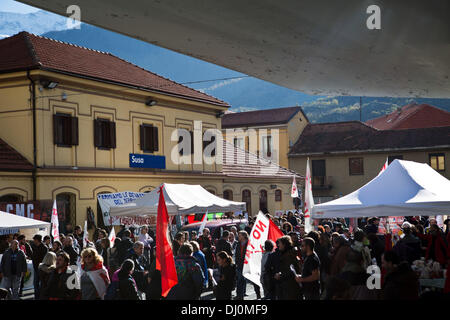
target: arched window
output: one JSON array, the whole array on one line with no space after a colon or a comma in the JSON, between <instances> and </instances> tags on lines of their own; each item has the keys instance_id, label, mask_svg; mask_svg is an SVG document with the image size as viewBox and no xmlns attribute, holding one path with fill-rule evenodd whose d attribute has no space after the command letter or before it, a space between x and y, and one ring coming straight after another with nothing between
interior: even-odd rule
<instances>
[{"instance_id":1,"label":"arched window","mask_svg":"<svg viewBox=\"0 0 450 320\"><path fill-rule=\"evenodd\" d=\"M275 192L275 201L278 202L282 201L282 191L279 189L278 188Z\"/></svg>"},{"instance_id":2,"label":"arched window","mask_svg":"<svg viewBox=\"0 0 450 320\"><path fill-rule=\"evenodd\" d=\"M251 209L251 191L247 189L242 191L242 202L245 202L246 204L246 210L250 216L252 212Z\"/></svg>"},{"instance_id":3,"label":"arched window","mask_svg":"<svg viewBox=\"0 0 450 320\"><path fill-rule=\"evenodd\" d=\"M223 198L227 200L233 201L233 194L232 190L224 190L223 194Z\"/></svg>"},{"instance_id":4,"label":"arched window","mask_svg":"<svg viewBox=\"0 0 450 320\"><path fill-rule=\"evenodd\" d=\"M76 195L73 193L67 192L65 193L61 193L56 195L58 214L60 221L59 226L60 224L60 231L66 234L66 225L70 223L74 227L76 223Z\"/></svg>"},{"instance_id":5,"label":"arched window","mask_svg":"<svg viewBox=\"0 0 450 320\"><path fill-rule=\"evenodd\" d=\"M268 212L267 207L267 191L265 190L261 190L259 193L259 210L260 210L264 213Z\"/></svg>"},{"instance_id":6,"label":"arched window","mask_svg":"<svg viewBox=\"0 0 450 320\"><path fill-rule=\"evenodd\" d=\"M17 194L7 194L5 195L0 197L0 202L5 202L12 203L19 202L23 202L23 197L21 195Z\"/></svg>"},{"instance_id":7,"label":"arched window","mask_svg":"<svg viewBox=\"0 0 450 320\"><path fill-rule=\"evenodd\" d=\"M210 189L207 189L207 191L214 195L216 194L214 190Z\"/></svg>"}]
</instances>

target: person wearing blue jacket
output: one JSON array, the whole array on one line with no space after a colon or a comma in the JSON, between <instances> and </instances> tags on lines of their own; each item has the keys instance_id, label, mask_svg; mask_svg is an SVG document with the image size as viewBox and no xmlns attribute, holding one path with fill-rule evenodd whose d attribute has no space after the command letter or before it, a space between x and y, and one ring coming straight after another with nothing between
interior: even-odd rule
<instances>
[{"instance_id":1,"label":"person wearing blue jacket","mask_svg":"<svg viewBox=\"0 0 450 320\"><path fill-rule=\"evenodd\" d=\"M202 269L203 273L205 277L204 283L204 287L208 287L209 276L208 271L205 255L204 254L200 249L199 243L195 241L191 241L190 244L192 245L194 253L193 252L193 257L197 260Z\"/></svg>"}]
</instances>

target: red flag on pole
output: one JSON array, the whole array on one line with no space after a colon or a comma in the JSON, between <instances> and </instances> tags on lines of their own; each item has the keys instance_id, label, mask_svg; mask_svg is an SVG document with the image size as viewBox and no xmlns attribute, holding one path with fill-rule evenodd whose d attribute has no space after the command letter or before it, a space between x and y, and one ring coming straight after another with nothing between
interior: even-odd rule
<instances>
[{"instance_id":1,"label":"red flag on pole","mask_svg":"<svg viewBox=\"0 0 450 320\"><path fill-rule=\"evenodd\" d=\"M280 237L284 236L284 235L280 229L275 224L272 220L269 219L269 228L268 235L267 239L276 242Z\"/></svg>"},{"instance_id":2,"label":"red flag on pole","mask_svg":"<svg viewBox=\"0 0 450 320\"><path fill-rule=\"evenodd\" d=\"M156 269L161 271L161 276L162 296L166 297L172 287L178 283L177 274L172 250L168 234L169 230L169 217L163 193L163 186L161 186L159 193L160 193L158 207L157 216L156 259Z\"/></svg>"}]
</instances>

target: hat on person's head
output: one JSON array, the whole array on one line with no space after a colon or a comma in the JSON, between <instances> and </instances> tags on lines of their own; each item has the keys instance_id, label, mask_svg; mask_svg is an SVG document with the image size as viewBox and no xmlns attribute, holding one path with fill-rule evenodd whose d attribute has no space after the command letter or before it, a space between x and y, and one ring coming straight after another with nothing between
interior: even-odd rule
<instances>
[{"instance_id":1,"label":"hat on person's head","mask_svg":"<svg viewBox=\"0 0 450 320\"><path fill-rule=\"evenodd\" d=\"M403 223L401 227L403 229L410 229L412 227L411 223L410 223L406 221L404 222Z\"/></svg>"}]
</instances>

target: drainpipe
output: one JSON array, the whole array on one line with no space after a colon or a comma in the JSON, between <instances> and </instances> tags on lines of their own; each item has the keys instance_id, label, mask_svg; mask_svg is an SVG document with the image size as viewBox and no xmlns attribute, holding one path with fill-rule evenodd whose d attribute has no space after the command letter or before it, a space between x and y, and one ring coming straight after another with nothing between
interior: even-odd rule
<instances>
[{"instance_id":1,"label":"drainpipe","mask_svg":"<svg viewBox=\"0 0 450 320\"><path fill-rule=\"evenodd\" d=\"M30 93L30 100L32 104L33 131L33 167L32 172L33 194L33 201L36 201L36 190L37 180L36 176L37 170L37 150L36 127L36 90L35 83L31 77L30 74L30 70L27 70L27 77L30 81L29 89Z\"/></svg>"}]
</instances>

